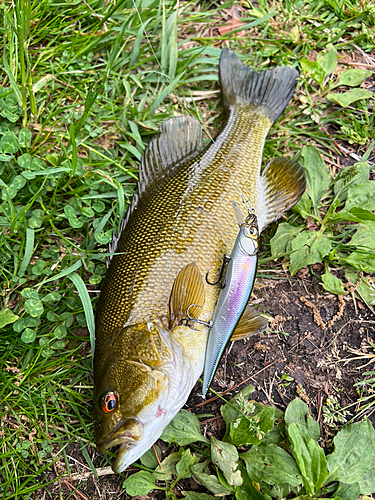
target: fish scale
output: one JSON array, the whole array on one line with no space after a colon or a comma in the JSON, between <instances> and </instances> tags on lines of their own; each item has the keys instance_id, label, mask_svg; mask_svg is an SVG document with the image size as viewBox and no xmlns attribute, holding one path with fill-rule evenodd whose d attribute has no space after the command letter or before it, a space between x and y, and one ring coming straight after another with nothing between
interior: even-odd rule
<instances>
[{"instance_id":1,"label":"fish scale","mask_svg":"<svg viewBox=\"0 0 375 500\"><path fill-rule=\"evenodd\" d=\"M230 204L232 199L241 204L240 192L249 198L251 204L256 205L257 188L248 182L259 170L264 139L270 127L269 119L256 113L249 117L242 111L236 121L230 121L222 133L228 134L226 144L217 153L214 146L209 146L202 154L177 176L173 178L144 205L137 209L133 220L120 239L116 251L125 253L116 257L108 271L102 288L98 310L106 311L97 315L97 329L100 339L104 338L105 331L143 321L147 318L167 316L170 290L178 271L189 262L195 261L204 276L208 271L220 267L223 255L231 248L238 233ZM203 319L212 316L212 303L216 302L220 290L207 285L206 306L202 313ZM254 124L264 121L261 132L254 133ZM251 136L240 148L235 140L247 136ZM205 197L210 204L210 208L204 205ZM212 235L212 227L217 228L217 234ZM204 214L199 210L203 203ZM217 203L221 206L222 210L217 210Z\"/></svg>"},{"instance_id":2,"label":"fish scale","mask_svg":"<svg viewBox=\"0 0 375 500\"><path fill-rule=\"evenodd\" d=\"M137 459L157 440L165 427L184 404L203 369L208 332L207 322L212 319L220 288L208 284L204 278L209 271L211 277L220 270L224 254L229 253L236 239L238 230L232 207L232 200L240 205L244 196L257 213L259 230L297 202L305 188L304 176L300 166L289 160L274 160L260 177L260 171L264 141L270 127L289 101L295 86L298 73L293 68L277 68L259 73L243 65L230 50L223 50L220 65L220 79L225 116L225 124L215 141L201 152L202 134L199 122L186 116L166 121L146 149L141 162L138 189L122 225L122 235L111 244L112 258L106 273L97 307L94 365L94 419L98 451L103 451L114 445L121 445L113 469L119 473Z\"/></svg>"}]
</instances>

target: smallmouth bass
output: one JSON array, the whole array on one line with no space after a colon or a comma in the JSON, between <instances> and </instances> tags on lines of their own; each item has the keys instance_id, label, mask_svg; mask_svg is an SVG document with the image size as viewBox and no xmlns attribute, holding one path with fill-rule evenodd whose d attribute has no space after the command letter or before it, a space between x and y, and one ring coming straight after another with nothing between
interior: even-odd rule
<instances>
[{"instance_id":1,"label":"smallmouth bass","mask_svg":"<svg viewBox=\"0 0 375 500\"><path fill-rule=\"evenodd\" d=\"M203 370L208 332L207 324L212 318L221 288L209 285L202 277L220 268L225 253L231 253L238 231L231 204L233 200L240 205L243 195L256 212L259 232L297 202L305 189L304 169L288 159L275 159L260 176L263 145L269 129L286 106L295 88L298 72L287 67L258 72L242 64L231 50L223 49L219 69L225 123L215 142L201 151L202 133L200 124L191 117L173 118L164 123L145 151L140 167L138 188L123 224L119 238L114 240L110 250L119 254L112 257L103 284L96 315L96 343L94 359L94 419L98 451L121 445L113 467L114 472L121 472L148 450L183 405ZM240 322L242 337L251 332ZM190 321L195 321L193 331Z\"/></svg>"}]
</instances>

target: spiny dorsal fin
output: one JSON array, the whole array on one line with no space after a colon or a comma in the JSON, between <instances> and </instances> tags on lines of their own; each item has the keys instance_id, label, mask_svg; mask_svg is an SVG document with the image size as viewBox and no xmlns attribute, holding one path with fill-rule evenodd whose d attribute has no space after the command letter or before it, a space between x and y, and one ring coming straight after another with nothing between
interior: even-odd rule
<instances>
[{"instance_id":1,"label":"spiny dorsal fin","mask_svg":"<svg viewBox=\"0 0 375 500\"><path fill-rule=\"evenodd\" d=\"M271 121L275 121L280 115L289 101L293 93L296 86L299 74L297 70L291 67L278 67L264 71L259 72L243 64L236 56L233 51L227 49L223 49L220 60L219 73L222 96L223 106L228 109L237 104L245 104L263 108Z\"/></svg>"},{"instance_id":2,"label":"spiny dorsal fin","mask_svg":"<svg viewBox=\"0 0 375 500\"><path fill-rule=\"evenodd\" d=\"M152 139L147 147L141 160L139 172L138 193L134 193L131 204L121 224L118 236L113 235L112 241L109 245L109 253L115 253L120 236L125 227L132 212L142 198L142 194L146 191L149 196L156 188L158 188L176 172L180 166L184 164L187 160L198 153L202 146L202 129L198 121L192 117L180 116L181 117L172 118L163 123L158 131ZM108 267L112 257L108 256L106 265Z\"/></svg>"},{"instance_id":3,"label":"spiny dorsal fin","mask_svg":"<svg viewBox=\"0 0 375 500\"><path fill-rule=\"evenodd\" d=\"M260 230L278 218L297 203L306 189L306 180L304 168L298 164L287 158L274 158L266 167L261 177L261 188L258 205L259 206L258 217L258 224Z\"/></svg>"},{"instance_id":4,"label":"spiny dorsal fin","mask_svg":"<svg viewBox=\"0 0 375 500\"><path fill-rule=\"evenodd\" d=\"M177 171L179 166L185 163L191 156L196 154L200 151L202 144L202 130L198 121L191 117L181 116L176 118L172 118L163 123L147 147L142 158L140 166L139 176L138 191L141 198L144 191L154 189L155 185L159 186L173 174Z\"/></svg>"},{"instance_id":5,"label":"spiny dorsal fin","mask_svg":"<svg viewBox=\"0 0 375 500\"><path fill-rule=\"evenodd\" d=\"M233 341L239 340L258 334L262 333L268 326L268 322L266 318L262 316L251 306L247 306L230 340Z\"/></svg>"},{"instance_id":6,"label":"spiny dorsal fin","mask_svg":"<svg viewBox=\"0 0 375 500\"><path fill-rule=\"evenodd\" d=\"M187 319L187 309L193 304L199 307L190 307L189 311L189 315L191 318L198 319L203 307L205 300L204 286L201 274L196 264L194 263L190 263L183 268L176 277L171 294L169 307L170 311L170 328L172 328L180 323L183 318Z\"/></svg>"}]
</instances>

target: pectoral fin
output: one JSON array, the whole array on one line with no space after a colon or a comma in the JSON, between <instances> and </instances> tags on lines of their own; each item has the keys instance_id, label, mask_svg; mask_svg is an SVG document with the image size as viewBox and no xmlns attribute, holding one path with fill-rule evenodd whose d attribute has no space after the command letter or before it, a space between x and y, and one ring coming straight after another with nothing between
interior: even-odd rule
<instances>
[{"instance_id":1,"label":"pectoral fin","mask_svg":"<svg viewBox=\"0 0 375 500\"><path fill-rule=\"evenodd\" d=\"M233 341L244 339L250 336L258 334L262 332L268 327L268 323L267 319L262 316L251 306L247 306L230 340Z\"/></svg>"},{"instance_id":2,"label":"pectoral fin","mask_svg":"<svg viewBox=\"0 0 375 500\"><path fill-rule=\"evenodd\" d=\"M169 306L170 310L170 317L169 326L172 328L180 323L182 319L187 318L187 310L193 303L195 306L189 308L189 315L191 318L198 319L205 301L204 285L200 271L195 263L190 263L183 268L179 273L176 278L172 289Z\"/></svg>"},{"instance_id":3,"label":"pectoral fin","mask_svg":"<svg viewBox=\"0 0 375 500\"><path fill-rule=\"evenodd\" d=\"M287 158L275 158L266 167L261 177L261 188L259 198L258 223L260 231L266 226L279 218L299 201L306 188L306 180L304 168L298 164Z\"/></svg>"}]
</instances>

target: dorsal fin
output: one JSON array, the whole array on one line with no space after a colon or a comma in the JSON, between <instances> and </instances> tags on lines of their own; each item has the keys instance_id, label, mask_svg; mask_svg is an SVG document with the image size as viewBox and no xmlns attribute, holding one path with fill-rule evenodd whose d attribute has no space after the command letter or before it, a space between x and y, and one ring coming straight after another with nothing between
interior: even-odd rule
<instances>
[{"instance_id":1,"label":"dorsal fin","mask_svg":"<svg viewBox=\"0 0 375 500\"><path fill-rule=\"evenodd\" d=\"M274 158L266 167L261 177L261 188L258 203L258 223L260 232L266 226L279 218L283 214L297 203L306 189L306 180L304 168L297 163L287 158Z\"/></svg>"},{"instance_id":2,"label":"dorsal fin","mask_svg":"<svg viewBox=\"0 0 375 500\"><path fill-rule=\"evenodd\" d=\"M199 307L190 307L189 311L189 315L191 318L198 319L203 307L205 300L205 295L204 286L201 274L196 264L194 263L190 263L183 268L178 274L174 282L171 294L169 308L170 312L169 317L169 325L171 329L181 323L181 320L187 318L187 309L193 304Z\"/></svg>"},{"instance_id":3,"label":"dorsal fin","mask_svg":"<svg viewBox=\"0 0 375 500\"><path fill-rule=\"evenodd\" d=\"M141 161L139 175L138 191L141 200L143 192L152 190L157 186L159 187L178 170L179 166L185 163L192 155L196 154L200 151L202 144L202 130L200 124L195 118L185 116L181 116L176 118L172 118L163 123L160 128L151 141L145 151Z\"/></svg>"},{"instance_id":4,"label":"dorsal fin","mask_svg":"<svg viewBox=\"0 0 375 500\"><path fill-rule=\"evenodd\" d=\"M194 118L186 116L179 116L181 117L172 118L163 123L158 131L148 145L145 151L140 164L139 172L138 193L134 193L131 204L124 218L121 223L118 236L113 235L112 241L109 245L109 253L115 253L117 248L118 241L126 225L131 214L145 192L149 195L167 181L179 168L182 165L193 156L199 153L203 140L202 129L198 121ZM107 257L107 268L108 266L113 256Z\"/></svg>"}]
</instances>

